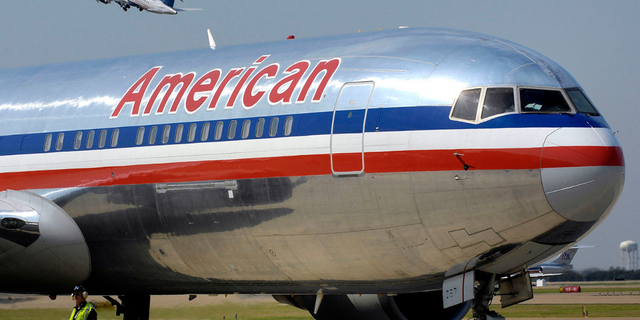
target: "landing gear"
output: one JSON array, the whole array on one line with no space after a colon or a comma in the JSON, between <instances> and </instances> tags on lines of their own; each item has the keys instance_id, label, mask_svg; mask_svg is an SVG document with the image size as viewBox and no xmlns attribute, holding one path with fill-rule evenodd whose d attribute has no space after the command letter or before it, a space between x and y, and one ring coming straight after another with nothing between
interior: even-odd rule
<instances>
[{"instance_id":1,"label":"landing gear","mask_svg":"<svg viewBox=\"0 0 640 320\"><path fill-rule=\"evenodd\" d=\"M502 320L506 319L494 311L490 311L489 307L493 300L494 295L500 289L496 285L496 275L477 271L475 274L476 285L474 288L474 294L475 298L472 303L473 318L480 320L496 320L500 319Z\"/></svg>"},{"instance_id":2,"label":"landing gear","mask_svg":"<svg viewBox=\"0 0 640 320\"><path fill-rule=\"evenodd\" d=\"M118 298L122 301L120 302L108 296L104 296L105 299L109 301L112 305L116 307L116 316L123 315L123 320L149 320L150 299L150 295L119 295Z\"/></svg>"}]
</instances>

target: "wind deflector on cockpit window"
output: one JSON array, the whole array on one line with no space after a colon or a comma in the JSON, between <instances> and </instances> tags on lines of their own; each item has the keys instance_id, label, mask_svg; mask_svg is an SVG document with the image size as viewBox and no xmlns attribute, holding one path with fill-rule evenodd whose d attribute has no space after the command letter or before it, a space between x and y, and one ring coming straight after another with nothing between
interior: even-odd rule
<instances>
[{"instance_id":1,"label":"wind deflector on cockpit window","mask_svg":"<svg viewBox=\"0 0 640 320\"><path fill-rule=\"evenodd\" d=\"M569 113L572 111L569 105L565 99L561 91L556 90L532 89L524 88L520 90L520 95L521 111L524 113Z\"/></svg>"}]
</instances>

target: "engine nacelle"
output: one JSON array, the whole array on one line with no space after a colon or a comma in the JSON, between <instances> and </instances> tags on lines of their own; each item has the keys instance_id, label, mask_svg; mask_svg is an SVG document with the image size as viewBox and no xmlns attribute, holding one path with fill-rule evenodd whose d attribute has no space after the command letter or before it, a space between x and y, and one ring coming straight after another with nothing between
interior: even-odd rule
<instances>
[{"instance_id":1,"label":"engine nacelle","mask_svg":"<svg viewBox=\"0 0 640 320\"><path fill-rule=\"evenodd\" d=\"M72 218L57 205L45 198L30 192L8 190L0 193L0 280L0 292L29 293L39 292L47 294L65 292L88 277L90 270L90 259L88 247L80 230Z\"/></svg>"},{"instance_id":2,"label":"engine nacelle","mask_svg":"<svg viewBox=\"0 0 640 320\"><path fill-rule=\"evenodd\" d=\"M318 310L317 314L313 314L316 299L315 295L273 296L278 301L309 311L316 320L409 320L429 318L443 320L461 320L471 308L471 300L444 310L442 299L442 291L433 291L420 293L402 294L392 296L371 294L325 295Z\"/></svg>"}]
</instances>

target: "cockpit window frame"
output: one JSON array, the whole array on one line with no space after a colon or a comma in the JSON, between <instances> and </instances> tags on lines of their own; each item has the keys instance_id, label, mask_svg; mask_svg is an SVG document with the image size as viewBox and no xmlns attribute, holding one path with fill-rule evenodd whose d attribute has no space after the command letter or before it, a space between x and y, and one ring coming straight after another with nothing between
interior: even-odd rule
<instances>
[{"instance_id":1,"label":"cockpit window frame","mask_svg":"<svg viewBox=\"0 0 640 320\"><path fill-rule=\"evenodd\" d=\"M477 124L485 122L503 116L512 114L516 114L520 112L519 107L519 87L514 85L490 85L488 86L474 86L462 89L456 98L452 106L451 111L449 117L451 120L469 123L473 124ZM500 113L484 118L482 116L483 106L486 98L486 94L488 89L494 89L499 88L512 89L514 96L514 111ZM481 92L476 110L476 116L474 120L470 120L459 118L453 116L454 109L457 103L461 93L468 90L473 90L475 89L481 89Z\"/></svg>"},{"instance_id":2,"label":"cockpit window frame","mask_svg":"<svg viewBox=\"0 0 640 320\"><path fill-rule=\"evenodd\" d=\"M550 87L528 86L517 86L517 100L516 100L518 107L518 113L523 114L576 114L577 112L575 107L572 102L570 98L564 89L559 87ZM542 112L536 112L522 111L521 98L520 92L524 89L540 90L551 91L557 91L561 93L566 102L570 109L570 112L563 111L549 112L548 111Z\"/></svg>"},{"instance_id":3,"label":"cockpit window frame","mask_svg":"<svg viewBox=\"0 0 640 320\"><path fill-rule=\"evenodd\" d=\"M566 90L571 90L576 88L546 87L534 86L500 85L492 85L488 86L473 86L461 89L451 108L449 119L455 121L473 124L478 124L495 119L495 118L512 114L573 114L580 113L575 106ZM521 104L521 98L520 93L522 89L527 89L553 91L560 92L565 100L571 111L543 112L523 112ZM514 111L499 113L482 119L482 113L488 89L492 89L493 88L509 88L513 90L514 98ZM459 118L453 116L455 107L462 92L476 89L481 89L481 92L476 110L476 116L474 120ZM595 108L582 89L577 87L592 105Z\"/></svg>"}]
</instances>

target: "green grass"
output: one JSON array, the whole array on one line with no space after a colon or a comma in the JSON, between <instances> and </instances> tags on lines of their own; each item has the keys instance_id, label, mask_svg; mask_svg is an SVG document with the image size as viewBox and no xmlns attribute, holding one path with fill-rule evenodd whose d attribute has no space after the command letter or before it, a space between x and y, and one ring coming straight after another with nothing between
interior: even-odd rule
<instances>
[{"instance_id":1,"label":"green grass","mask_svg":"<svg viewBox=\"0 0 640 320\"><path fill-rule=\"evenodd\" d=\"M570 318L577 318L582 317L582 305L516 305L503 309L498 306L493 306L491 309L499 313L507 318ZM640 314L640 305L624 304L626 305L584 305L590 318L605 317L638 317Z\"/></svg>"},{"instance_id":2,"label":"green grass","mask_svg":"<svg viewBox=\"0 0 640 320\"><path fill-rule=\"evenodd\" d=\"M289 306L279 304L273 303L241 304L227 303L218 305L170 308L152 308L150 312L150 319L159 320L159 319L170 320L202 320L206 319L219 320L223 319L230 320L234 320L237 313L237 319L242 320L313 320L313 318L308 312ZM68 320L70 316L71 306L69 310L61 309L31 309L9 310L0 310L0 320L18 319L23 320L39 320L43 319L60 320ZM116 316L114 307L97 306L98 315L98 319L103 320L122 320L122 315Z\"/></svg>"},{"instance_id":3,"label":"green grass","mask_svg":"<svg viewBox=\"0 0 640 320\"><path fill-rule=\"evenodd\" d=\"M228 303L219 305L170 308L155 308L151 310L150 318L157 320L197 320L206 319L219 320L223 319L234 320L237 313L239 320L314 320L308 312L292 307L274 303L240 304ZM496 311L507 318L582 318L582 305L516 305L503 309L498 306L492 306L492 310ZM0 310L0 320L11 319L29 320L42 319L65 320L69 318L70 310L56 309L33 309L29 310ZM640 305L585 305L590 318L607 317L637 317L640 313ZM115 315L115 308L101 307L98 310L100 320L123 319ZM471 317L470 313L465 319Z\"/></svg>"},{"instance_id":4,"label":"green grass","mask_svg":"<svg viewBox=\"0 0 640 320\"><path fill-rule=\"evenodd\" d=\"M635 286L625 286L607 287L587 286L581 285L581 292L598 293L615 293L620 294L621 291L624 295L628 295L632 292L635 296L640 294L640 286ZM539 288L534 288L534 294L559 293L560 287L541 287Z\"/></svg>"}]
</instances>

